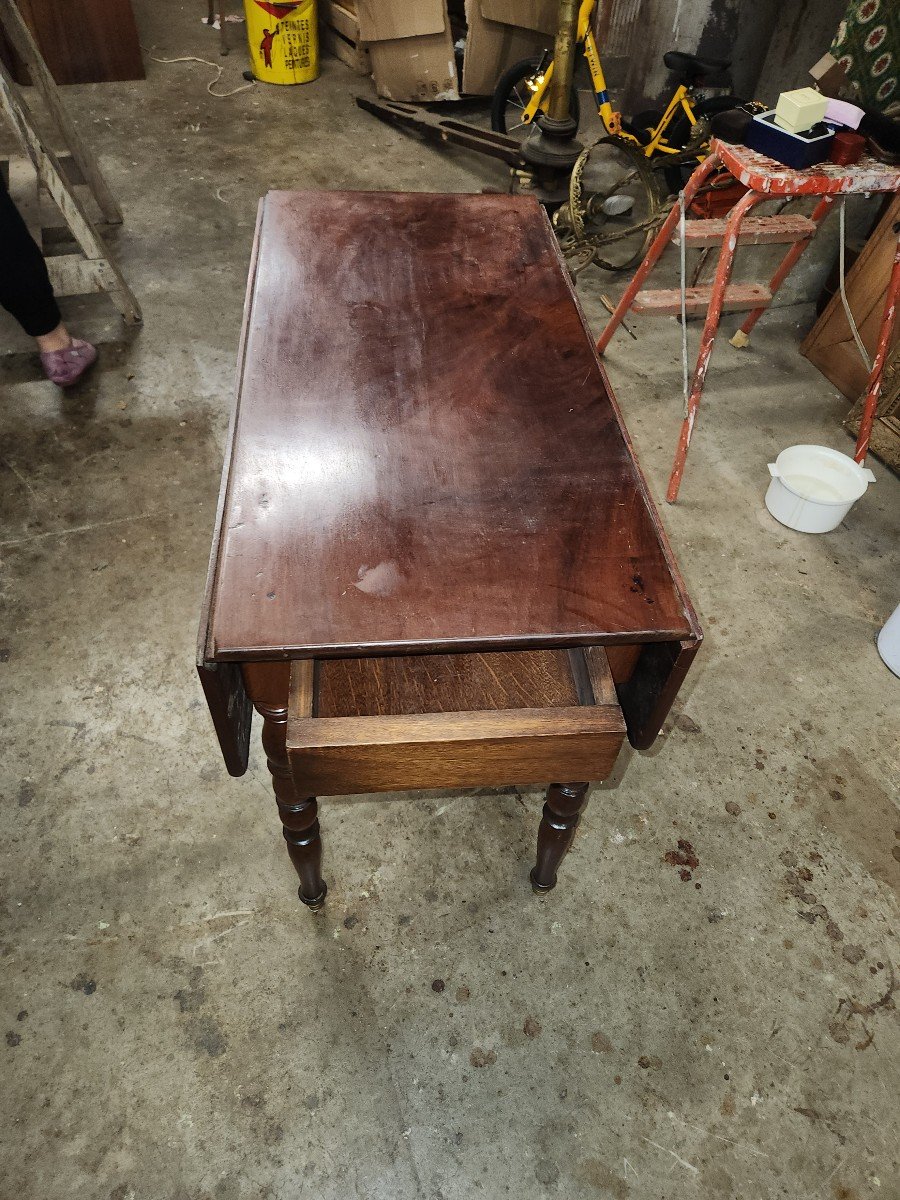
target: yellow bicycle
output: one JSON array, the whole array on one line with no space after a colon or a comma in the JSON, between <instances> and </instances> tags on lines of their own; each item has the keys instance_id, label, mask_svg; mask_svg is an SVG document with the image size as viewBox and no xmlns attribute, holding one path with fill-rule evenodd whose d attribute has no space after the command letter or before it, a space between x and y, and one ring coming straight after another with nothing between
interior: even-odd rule
<instances>
[{"instance_id":1,"label":"yellow bicycle","mask_svg":"<svg viewBox=\"0 0 900 1200\"><path fill-rule=\"evenodd\" d=\"M730 63L674 51L664 54L664 62L678 82L663 111L644 112L628 120L612 105L591 23L598 0L583 0L579 10L577 36L588 66L599 116L606 134L582 152L571 174L569 203L555 215L564 250L567 241L593 253L581 257L613 270L624 269L641 257L657 225L666 194L679 191L684 178L708 150L708 119L715 114L743 103L732 95L704 96L699 90L705 81L729 68ZM491 121L493 130L525 139L537 115L546 109L553 69L553 59L547 51L542 57L525 59L513 65L501 76L493 95ZM569 109L577 124L580 116L578 94L573 84Z\"/></svg>"}]
</instances>

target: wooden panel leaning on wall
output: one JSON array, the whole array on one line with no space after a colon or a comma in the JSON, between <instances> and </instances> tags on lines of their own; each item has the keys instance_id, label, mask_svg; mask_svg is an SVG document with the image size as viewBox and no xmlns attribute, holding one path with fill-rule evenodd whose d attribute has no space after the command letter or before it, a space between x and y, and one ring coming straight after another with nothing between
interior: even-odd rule
<instances>
[{"instance_id":1,"label":"wooden panel leaning on wall","mask_svg":"<svg viewBox=\"0 0 900 1200\"><path fill-rule=\"evenodd\" d=\"M846 277L845 288L849 305L869 356L873 358L878 340L887 289L895 254L900 218L900 196L895 196ZM848 398L855 401L865 390L869 374L853 338L838 288L801 345L801 352Z\"/></svg>"},{"instance_id":2,"label":"wooden panel leaning on wall","mask_svg":"<svg viewBox=\"0 0 900 1200\"><path fill-rule=\"evenodd\" d=\"M0 9L16 4L30 29L57 84L105 82L144 79L145 74L135 20L130 0L0 0ZM27 70L0 31L0 55L18 83L25 85L29 83Z\"/></svg>"}]
</instances>

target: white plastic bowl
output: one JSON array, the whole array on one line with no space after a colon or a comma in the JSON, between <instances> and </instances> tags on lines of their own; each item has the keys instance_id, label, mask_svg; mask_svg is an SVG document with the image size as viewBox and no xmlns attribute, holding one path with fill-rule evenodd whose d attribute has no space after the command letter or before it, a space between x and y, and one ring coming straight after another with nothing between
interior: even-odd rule
<instances>
[{"instance_id":1,"label":"white plastic bowl","mask_svg":"<svg viewBox=\"0 0 900 1200\"><path fill-rule=\"evenodd\" d=\"M883 661L894 674L900 677L900 605L898 605L881 630L877 639L877 649Z\"/></svg>"},{"instance_id":2,"label":"white plastic bowl","mask_svg":"<svg viewBox=\"0 0 900 1200\"><path fill-rule=\"evenodd\" d=\"M796 445L786 449L779 454L774 464L768 464L771 479L765 499L766 508L776 520L794 530L810 533L824 533L836 528L875 478L872 470L860 466L850 457L831 448L817 445Z\"/></svg>"}]
</instances>

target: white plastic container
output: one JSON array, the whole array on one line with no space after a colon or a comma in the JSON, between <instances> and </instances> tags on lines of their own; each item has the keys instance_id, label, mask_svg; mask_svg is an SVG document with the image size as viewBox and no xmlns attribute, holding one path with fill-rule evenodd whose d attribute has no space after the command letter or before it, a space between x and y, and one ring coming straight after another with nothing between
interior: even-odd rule
<instances>
[{"instance_id":1,"label":"white plastic container","mask_svg":"<svg viewBox=\"0 0 900 1200\"><path fill-rule=\"evenodd\" d=\"M876 646L883 661L894 674L900 677L900 605L898 605L883 627L878 636Z\"/></svg>"},{"instance_id":2,"label":"white plastic container","mask_svg":"<svg viewBox=\"0 0 900 1200\"><path fill-rule=\"evenodd\" d=\"M776 520L797 531L809 533L824 533L836 528L875 478L872 471L859 465L849 456L830 448L817 445L796 445L781 451L774 464L768 464L771 480L765 499L766 508Z\"/></svg>"}]
</instances>

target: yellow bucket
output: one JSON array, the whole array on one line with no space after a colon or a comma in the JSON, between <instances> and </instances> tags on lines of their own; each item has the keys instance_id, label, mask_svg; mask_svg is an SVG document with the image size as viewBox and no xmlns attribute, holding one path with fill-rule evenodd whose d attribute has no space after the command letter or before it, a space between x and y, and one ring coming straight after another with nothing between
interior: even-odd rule
<instances>
[{"instance_id":1,"label":"yellow bucket","mask_svg":"<svg viewBox=\"0 0 900 1200\"><path fill-rule=\"evenodd\" d=\"M275 84L293 84L310 82L319 76L319 55L316 0L291 0L281 3L270 0L244 0L246 23L252 68L256 78L263 82Z\"/></svg>"}]
</instances>

